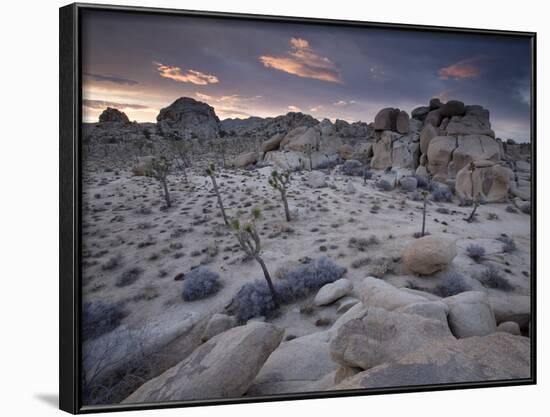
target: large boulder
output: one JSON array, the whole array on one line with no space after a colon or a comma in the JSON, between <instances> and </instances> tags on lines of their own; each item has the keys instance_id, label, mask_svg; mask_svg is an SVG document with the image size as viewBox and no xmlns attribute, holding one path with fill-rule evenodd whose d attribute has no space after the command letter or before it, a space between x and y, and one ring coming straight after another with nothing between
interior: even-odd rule
<instances>
[{"instance_id":1,"label":"large boulder","mask_svg":"<svg viewBox=\"0 0 550 417\"><path fill-rule=\"evenodd\" d=\"M421 275L430 275L445 268L450 264L457 254L456 247L454 240L437 236L428 235L420 238L413 241L405 247L402 257L403 263L408 270Z\"/></svg>"},{"instance_id":2,"label":"large boulder","mask_svg":"<svg viewBox=\"0 0 550 417\"><path fill-rule=\"evenodd\" d=\"M420 148L419 143L413 142L409 136L405 136L393 141L391 152L391 168L405 168L415 170L419 162Z\"/></svg>"},{"instance_id":3,"label":"large boulder","mask_svg":"<svg viewBox=\"0 0 550 417\"><path fill-rule=\"evenodd\" d=\"M346 366L367 369L386 362L392 362L399 359L403 356L414 351L439 339L446 338L454 339L447 324L439 320L435 320L417 315L393 312L387 311L381 308L369 307L366 314L361 318L352 320L343 325L331 342L331 357L340 364Z\"/></svg>"},{"instance_id":4,"label":"large boulder","mask_svg":"<svg viewBox=\"0 0 550 417\"><path fill-rule=\"evenodd\" d=\"M399 308L394 311L407 314L415 314L427 318L434 320L437 320L447 325L447 317L449 309L447 305L441 301L437 300L438 301L432 301L420 302L412 304L407 305Z\"/></svg>"},{"instance_id":5,"label":"large boulder","mask_svg":"<svg viewBox=\"0 0 550 417\"><path fill-rule=\"evenodd\" d=\"M378 131L389 130L396 131L396 124L399 113L400 115L400 110L395 108L385 108L380 110L375 117L374 122L374 129Z\"/></svg>"},{"instance_id":6,"label":"large boulder","mask_svg":"<svg viewBox=\"0 0 550 417\"><path fill-rule=\"evenodd\" d=\"M491 128L489 117L489 111L478 105L474 105L470 106L466 106L465 115L461 117L452 117L446 127L446 133L449 135L485 135L494 138L495 136L494 132Z\"/></svg>"},{"instance_id":7,"label":"large boulder","mask_svg":"<svg viewBox=\"0 0 550 417\"><path fill-rule=\"evenodd\" d=\"M480 135L468 135L466 136L438 136L431 139L427 148L428 169L432 175L438 175L444 178L454 178L461 169L472 161L481 159L485 160L498 161L500 158L500 149L497 141L488 136Z\"/></svg>"},{"instance_id":8,"label":"large boulder","mask_svg":"<svg viewBox=\"0 0 550 417\"><path fill-rule=\"evenodd\" d=\"M201 338L202 341L205 342L211 339L215 336L224 332L236 326L237 324L236 318L233 316L229 316L225 314L216 313L209 320L207 325Z\"/></svg>"},{"instance_id":9,"label":"large boulder","mask_svg":"<svg viewBox=\"0 0 550 417\"><path fill-rule=\"evenodd\" d=\"M161 109L157 117L157 125L164 136L174 136L184 139L194 138L203 139L209 139L219 137L220 127L220 122L215 113L214 108L205 103L197 101L188 97L181 97L175 101L168 107Z\"/></svg>"},{"instance_id":10,"label":"large boulder","mask_svg":"<svg viewBox=\"0 0 550 417\"><path fill-rule=\"evenodd\" d=\"M481 161L475 161L463 167L458 173L456 177L456 184L455 189L458 196L463 199L472 201L479 197L484 201L489 202L502 202L507 200L510 187L510 179L513 174L510 170L490 161L483 160Z\"/></svg>"},{"instance_id":11,"label":"large boulder","mask_svg":"<svg viewBox=\"0 0 550 417\"><path fill-rule=\"evenodd\" d=\"M365 306L372 307L379 307L391 311L401 307L413 304L425 302L429 301L429 299L421 295L411 293L396 287L380 279L372 277L367 277L356 285L354 291L361 300Z\"/></svg>"},{"instance_id":12,"label":"large boulder","mask_svg":"<svg viewBox=\"0 0 550 417\"><path fill-rule=\"evenodd\" d=\"M269 139L261 143L260 148L261 152L265 153L271 151L273 151L279 149L279 146L284 137L284 135L280 133L278 133L274 135Z\"/></svg>"},{"instance_id":13,"label":"large boulder","mask_svg":"<svg viewBox=\"0 0 550 417\"><path fill-rule=\"evenodd\" d=\"M298 151L319 150L321 134L319 130L313 127L310 128L308 128L300 134L303 128L297 128L299 132L293 131L293 136L289 137L287 136L281 144L284 148L288 150Z\"/></svg>"},{"instance_id":14,"label":"large boulder","mask_svg":"<svg viewBox=\"0 0 550 417\"><path fill-rule=\"evenodd\" d=\"M434 110L431 110L427 115L424 121L425 124L430 124L436 127L437 127L441 124L442 118L442 116L439 108Z\"/></svg>"},{"instance_id":15,"label":"large boulder","mask_svg":"<svg viewBox=\"0 0 550 417\"><path fill-rule=\"evenodd\" d=\"M476 336L484 336L496 332L496 321L487 296L485 293L476 291L467 291L442 300L449 308L448 320L451 330L456 337L461 338Z\"/></svg>"},{"instance_id":16,"label":"large boulder","mask_svg":"<svg viewBox=\"0 0 550 417\"><path fill-rule=\"evenodd\" d=\"M422 154L426 154L431 140L435 137L439 135L439 131L437 127L435 127L431 124L426 124L422 130L420 134L420 150Z\"/></svg>"},{"instance_id":17,"label":"large boulder","mask_svg":"<svg viewBox=\"0 0 550 417\"><path fill-rule=\"evenodd\" d=\"M284 332L271 324L260 322L251 322L246 325L233 328L213 338L195 350L189 357L159 376L147 382L125 399L123 403L137 403L167 401L209 399L239 397L245 394L265 362L281 341Z\"/></svg>"},{"instance_id":18,"label":"large boulder","mask_svg":"<svg viewBox=\"0 0 550 417\"><path fill-rule=\"evenodd\" d=\"M381 133L379 138L373 145L373 157L371 161L371 167L374 169L378 169L382 170L392 167L392 152L393 142L400 138L402 136L400 134L386 130Z\"/></svg>"},{"instance_id":19,"label":"large boulder","mask_svg":"<svg viewBox=\"0 0 550 417\"><path fill-rule=\"evenodd\" d=\"M441 106L440 111L442 117L463 116L466 110L464 103L460 101L456 100L451 100Z\"/></svg>"},{"instance_id":20,"label":"large boulder","mask_svg":"<svg viewBox=\"0 0 550 417\"><path fill-rule=\"evenodd\" d=\"M431 98L429 102L429 109L432 110L439 109L442 105L442 104L439 98Z\"/></svg>"},{"instance_id":21,"label":"large boulder","mask_svg":"<svg viewBox=\"0 0 550 417\"><path fill-rule=\"evenodd\" d=\"M271 354L247 391L247 395L262 395L301 392L309 391L308 385L315 381L336 370L337 364L332 360L330 353L329 332L318 332L309 335L300 337L283 343Z\"/></svg>"},{"instance_id":22,"label":"large boulder","mask_svg":"<svg viewBox=\"0 0 550 417\"><path fill-rule=\"evenodd\" d=\"M240 168L255 164L258 160L258 154L255 152L249 152L238 155L230 162L231 167L232 166L238 168Z\"/></svg>"},{"instance_id":23,"label":"large boulder","mask_svg":"<svg viewBox=\"0 0 550 417\"><path fill-rule=\"evenodd\" d=\"M425 385L520 379L529 378L531 374L531 352L529 338L499 332L483 337L472 337L464 339L455 340L448 338L437 340L391 363L386 363L357 374L331 388L335 390L344 389L357 389Z\"/></svg>"},{"instance_id":24,"label":"large boulder","mask_svg":"<svg viewBox=\"0 0 550 417\"><path fill-rule=\"evenodd\" d=\"M126 124L130 122L129 119L125 113L115 108L108 107L99 115L99 123L121 123Z\"/></svg>"},{"instance_id":25,"label":"large boulder","mask_svg":"<svg viewBox=\"0 0 550 417\"><path fill-rule=\"evenodd\" d=\"M428 106L421 106L412 110L411 115L412 119L424 120L428 113L429 113L430 109Z\"/></svg>"},{"instance_id":26,"label":"large boulder","mask_svg":"<svg viewBox=\"0 0 550 417\"><path fill-rule=\"evenodd\" d=\"M409 133L410 126L409 125L409 117L408 113L404 111L400 111L397 116L396 119L396 130L398 133L405 134Z\"/></svg>"},{"instance_id":27,"label":"large boulder","mask_svg":"<svg viewBox=\"0 0 550 417\"><path fill-rule=\"evenodd\" d=\"M338 156L344 160L352 159L354 154L354 149L351 145L347 144L344 144L338 148Z\"/></svg>"},{"instance_id":28,"label":"large boulder","mask_svg":"<svg viewBox=\"0 0 550 417\"><path fill-rule=\"evenodd\" d=\"M489 295L489 303L494 313L497 324L508 321L513 321L519 324L521 328L526 328L529 324L531 320L531 297L528 295L499 294L497 295Z\"/></svg>"},{"instance_id":29,"label":"large boulder","mask_svg":"<svg viewBox=\"0 0 550 417\"><path fill-rule=\"evenodd\" d=\"M318 292L314 299L314 304L318 306L328 305L345 296L349 294L353 290L353 285L351 281L344 278L342 278L334 282L324 285Z\"/></svg>"}]
</instances>

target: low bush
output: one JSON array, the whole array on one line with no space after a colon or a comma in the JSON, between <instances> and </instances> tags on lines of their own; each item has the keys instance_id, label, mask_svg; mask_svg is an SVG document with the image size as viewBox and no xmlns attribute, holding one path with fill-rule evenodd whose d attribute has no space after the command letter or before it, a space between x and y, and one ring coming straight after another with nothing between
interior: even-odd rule
<instances>
[{"instance_id":1,"label":"low bush","mask_svg":"<svg viewBox=\"0 0 550 417\"><path fill-rule=\"evenodd\" d=\"M378 238L374 235L372 235L368 238L359 238L353 237L349 239L348 243L348 247L358 249L356 250L362 251L366 251L366 249L370 246L372 246L378 244L379 242Z\"/></svg>"},{"instance_id":2,"label":"low bush","mask_svg":"<svg viewBox=\"0 0 550 417\"><path fill-rule=\"evenodd\" d=\"M500 270L496 267L490 264L481 274L480 280L482 284L489 288L498 289L504 291L510 291L514 289L513 285L509 283L509 281L502 276Z\"/></svg>"},{"instance_id":3,"label":"low bush","mask_svg":"<svg viewBox=\"0 0 550 417\"><path fill-rule=\"evenodd\" d=\"M94 339L102 335L110 332L119 326L123 318L127 316L123 303L111 303L100 301L94 301L92 302L84 302L82 308L82 326L81 330L83 340Z\"/></svg>"},{"instance_id":4,"label":"low bush","mask_svg":"<svg viewBox=\"0 0 550 417\"><path fill-rule=\"evenodd\" d=\"M383 191L390 191L394 188L391 182L385 179L380 179L376 184L377 188L378 188Z\"/></svg>"},{"instance_id":5,"label":"low bush","mask_svg":"<svg viewBox=\"0 0 550 417\"><path fill-rule=\"evenodd\" d=\"M130 285L136 282L144 271L140 268L136 267L125 271L121 275L118 279L115 285L120 288L121 287L125 287Z\"/></svg>"},{"instance_id":6,"label":"low bush","mask_svg":"<svg viewBox=\"0 0 550 417\"><path fill-rule=\"evenodd\" d=\"M485 248L479 245L475 244L470 244L466 249L466 254L472 259L476 261L478 261L485 256L486 250L485 252Z\"/></svg>"},{"instance_id":7,"label":"low bush","mask_svg":"<svg viewBox=\"0 0 550 417\"><path fill-rule=\"evenodd\" d=\"M336 281L345 274L346 268L339 266L327 257L322 257L319 259L300 266L285 273L274 285L281 303L289 303L306 297L326 284ZM266 282L261 280L243 285L232 300L228 309L230 313L234 314L239 322L243 323L251 318L260 316L269 317L275 313L276 307Z\"/></svg>"},{"instance_id":8,"label":"low bush","mask_svg":"<svg viewBox=\"0 0 550 417\"><path fill-rule=\"evenodd\" d=\"M186 301L192 301L205 298L218 292L221 287L221 284L219 278L219 274L204 267L200 267L193 270L185 276L182 289L182 298Z\"/></svg>"},{"instance_id":9,"label":"low bush","mask_svg":"<svg viewBox=\"0 0 550 417\"><path fill-rule=\"evenodd\" d=\"M363 176L364 174L365 168L361 162L356 160L349 160L345 161L341 168L343 175L350 176Z\"/></svg>"},{"instance_id":10,"label":"low bush","mask_svg":"<svg viewBox=\"0 0 550 417\"><path fill-rule=\"evenodd\" d=\"M463 292L472 290L472 288L467 282L465 278L460 274L456 272L448 272L442 279L441 289L441 293L446 297L456 295Z\"/></svg>"},{"instance_id":11,"label":"low bush","mask_svg":"<svg viewBox=\"0 0 550 417\"><path fill-rule=\"evenodd\" d=\"M502 235L496 239L504 244L503 245L502 248L503 252L508 253L514 252L517 248L515 241L513 239L506 235Z\"/></svg>"},{"instance_id":12,"label":"low bush","mask_svg":"<svg viewBox=\"0 0 550 417\"><path fill-rule=\"evenodd\" d=\"M432 200L438 202L452 202L453 195L450 189L444 184L436 182L432 182L430 185L431 197Z\"/></svg>"}]
</instances>

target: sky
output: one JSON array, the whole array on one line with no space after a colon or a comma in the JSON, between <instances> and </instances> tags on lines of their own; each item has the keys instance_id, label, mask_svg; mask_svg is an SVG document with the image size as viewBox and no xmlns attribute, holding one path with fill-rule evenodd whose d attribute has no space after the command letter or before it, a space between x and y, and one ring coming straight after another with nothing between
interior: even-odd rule
<instances>
[{"instance_id":1,"label":"sky","mask_svg":"<svg viewBox=\"0 0 550 417\"><path fill-rule=\"evenodd\" d=\"M350 27L295 23L263 22L246 20L92 11L84 11L82 27L83 120L93 123L107 106L118 108L138 122L154 122L159 111L180 97L187 96L211 105L220 119L275 116L298 110L320 119L372 122L377 111L385 107L397 107L410 113L417 106L426 105L433 96L445 101L456 98L468 104L480 104L490 110L492 126L498 138L530 141L530 101L531 47L529 38Z\"/></svg>"}]
</instances>

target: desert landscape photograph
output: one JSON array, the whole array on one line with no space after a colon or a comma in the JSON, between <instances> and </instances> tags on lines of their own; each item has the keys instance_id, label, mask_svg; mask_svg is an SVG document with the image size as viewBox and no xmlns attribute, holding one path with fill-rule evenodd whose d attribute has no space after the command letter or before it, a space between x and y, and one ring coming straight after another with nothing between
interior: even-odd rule
<instances>
[{"instance_id":1,"label":"desert landscape photograph","mask_svg":"<svg viewBox=\"0 0 550 417\"><path fill-rule=\"evenodd\" d=\"M82 213L81 395L84 405L142 404L159 402L261 398L291 394L401 388L447 384L529 380L532 375L532 184L532 51L530 39L521 36L323 24L151 13L84 10L81 19L82 124L80 130Z\"/></svg>"}]
</instances>

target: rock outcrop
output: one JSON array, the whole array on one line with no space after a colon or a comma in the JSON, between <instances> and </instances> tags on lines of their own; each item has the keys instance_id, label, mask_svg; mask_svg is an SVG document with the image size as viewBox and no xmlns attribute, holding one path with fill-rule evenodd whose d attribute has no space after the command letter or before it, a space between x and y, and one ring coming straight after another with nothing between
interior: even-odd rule
<instances>
[{"instance_id":1,"label":"rock outcrop","mask_svg":"<svg viewBox=\"0 0 550 417\"><path fill-rule=\"evenodd\" d=\"M481 201L490 202L502 202L507 200L511 182L513 175L512 171L491 161L481 160L477 160L465 166L459 171L456 177L456 185L455 187L457 195L463 200L472 201L479 198Z\"/></svg>"},{"instance_id":2,"label":"rock outcrop","mask_svg":"<svg viewBox=\"0 0 550 417\"><path fill-rule=\"evenodd\" d=\"M461 338L476 336L484 336L496 332L496 322L495 317L486 294L481 292L471 291L467 291L451 297L448 297L442 300L449 308L449 312L448 319L451 330L456 337Z\"/></svg>"},{"instance_id":3,"label":"rock outcrop","mask_svg":"<svg viewBox=\"0 0 550 417\"><path fill-rule=\"evenodd\" d=\"M341 389L354 389L407 386L440 384L529 378L531 374L530 351L530 343L528 338L499 332L483 337L473 337L457 340L453 340L448 338L439 340L403 357L392 363L386 363L357 374L332 388L336 390Z\"/></svg>"},{"instance_id":4,"label":"rock outcrop","mask_svg":"<svg viewBox=\"0 0 550 417\"><path fill-rule=\"evenodd\" d=\"M210 139L219 137L220 127L220 122L215 113L214 108L205 103L197 101L188 97L181 97L175 101L168 107L161 109L157 117L157 125L161 133L166 137L174 137L180 139Z\"/></svg>"},{"instance_id":5,"label":"rock outcrop","mask_svg":"<svg viewBox=\"0 0 550 417\"><path fill-rule=\"evenodd\" d=\"M265 362L281 341L284 332L269 323L252 322L244 326L235 327L213 338L195 350L189 357L159 376L147 382L125 399L123 403L136 403L166 401L208 399L238 397L245 394Z\"/></svg>"},{"instance_id":6,"label":"rock outcrop","mask_svg":"<svg viewBox=\"0 0 550 417\"><path fill-rule=\"evenodd\" d=\"M339 329L331 344L331 352L333 359L342 365L354 368L368 369L383 363L396 361L405 355L441 339L448 338L454 339L446 322L420 316L421 315L390 312L380 308L369 307L364 317L349 321Z\"/></svg>"},{"instance_id":7,"label":"rock outcrop","mask_svg":"<svg viewBox=\"0 0 550 417\"><path fill-rule=\"evenodd\" d=\"M99 115L99 122L102 123L124 123L122 124L130 123L129 119L125 113L115 108L108 107Z\"/></svg>"}]
</instances>

